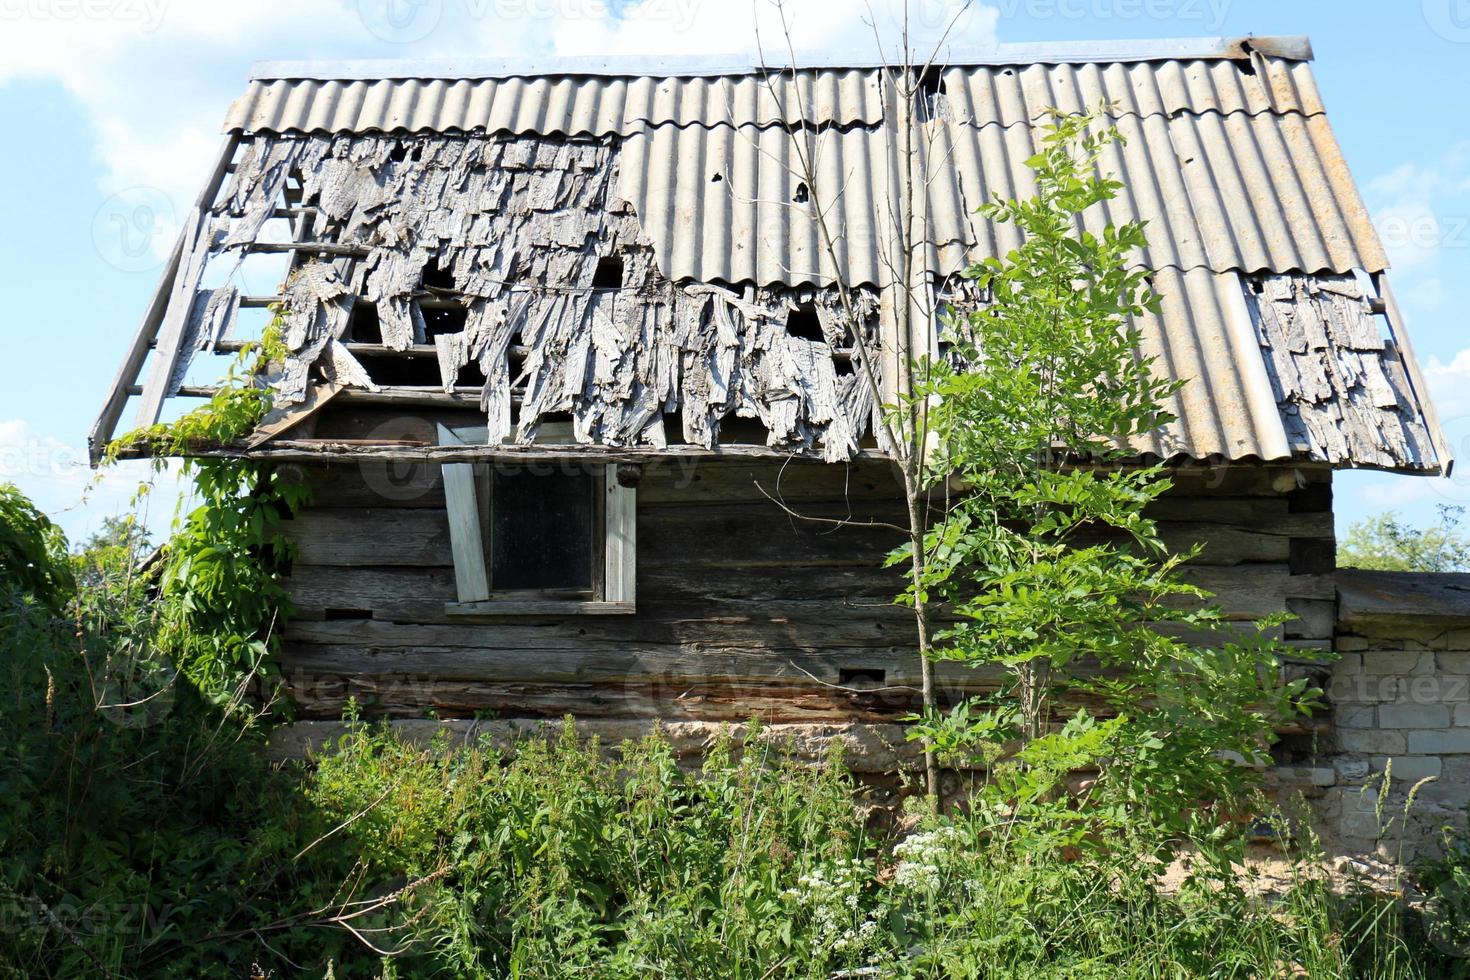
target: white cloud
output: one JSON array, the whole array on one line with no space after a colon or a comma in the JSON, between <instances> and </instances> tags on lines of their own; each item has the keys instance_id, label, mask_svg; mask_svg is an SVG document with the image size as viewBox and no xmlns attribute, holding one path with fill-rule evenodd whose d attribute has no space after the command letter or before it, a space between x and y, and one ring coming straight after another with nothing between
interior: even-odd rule
<instances>
[{"instance_id":1,"label":"white cloud","mask_svg":"<svg viewBox=\"0 0 1470 980\"><path fill-rule=\"evenodd\" d=\"M1443 300L1442 289L1431 287L1420 289L1413 277L1437 278L1446 249L1470 249L1470 141L1454 146L1437 159L1424 164L1406 163L1368 182L1364 189L1377 229L1396 271L1410 277L1406 298L1421 309L1435 309Z\"/></svg>"},{"instance_id":2,"label":"white cloud","mask_svg":"<svg viewBox=\"0 0 1470 980\"><path fill-rule=\"evenodd\" d=\"M100 528L103 518L136 511L156 536L166 530L182 487L177 466L170 463L162 473L153 473L148 463L140 461L124 462L96 471L90 469L85 450L38 431L30 422L18 419L0 420L0 482L14 483L45 513L60 524L74 544ZM139 489L148 484L152 489L138 500Z\"/></svg>"}]
</instances>

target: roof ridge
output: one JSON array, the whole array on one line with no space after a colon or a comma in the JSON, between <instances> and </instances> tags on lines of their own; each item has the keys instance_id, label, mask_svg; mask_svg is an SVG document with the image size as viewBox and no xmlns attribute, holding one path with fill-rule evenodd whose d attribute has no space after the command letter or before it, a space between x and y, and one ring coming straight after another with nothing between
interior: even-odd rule
<instances>
[{"instance_id":1,"label":"roof ridge","mask_svg":"<svg viewBox=\"0 0 1470 980\"><path fill-rule=\"evenodd\" d=\"M250 80L308 79L343 80L409 78L422 79L471 79L561 76L619 77L688 77L744 75L789 68L783 63L764 63L758 55L737 53L694 56L595 56L489 59L377 59L334 61L266 61L252 65ZM947 67L997 65L1113 63L1176 60L1243 60L1255 53L1297 61L1313 60L1311 41L1306 35L1145 39L1139 40L1004 43L981 48L950 46L934 62ZM889 64L869 52L863 54L822 52L798 54L798 70L875 69Z\"/></svg>"}]
</instances>

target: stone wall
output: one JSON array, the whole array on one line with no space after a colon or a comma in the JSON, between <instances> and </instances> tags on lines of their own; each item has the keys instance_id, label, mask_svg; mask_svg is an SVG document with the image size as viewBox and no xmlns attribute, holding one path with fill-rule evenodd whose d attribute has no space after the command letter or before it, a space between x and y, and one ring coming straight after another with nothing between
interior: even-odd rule
<instances>
[{"instance_id":1,"label":"stone wall","mask_svg":"<svg viewBox=\"0 0 1470 980\"><path fill-rule=\"evenodd\" d=\"M1463 825L1470 796L1470 575L1367 572L1347 569L1338 572L1339 609L1335 648L1339 655L1327 687L1334 730L1312 765L1279 770L1272 776L1288 790L1298 790L1310 801L1315 824L1330 852L1406 861L1437 848L1444 825Z\"/></svg>"}]
</instances>

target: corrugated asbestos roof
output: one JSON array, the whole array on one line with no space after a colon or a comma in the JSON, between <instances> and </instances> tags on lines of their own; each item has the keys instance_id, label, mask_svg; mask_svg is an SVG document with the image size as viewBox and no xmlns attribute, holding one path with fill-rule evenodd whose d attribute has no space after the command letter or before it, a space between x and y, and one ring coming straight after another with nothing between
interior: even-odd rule
<instances>
[{"instance_id":1,"label":"corrugated asbestos roof","mask_svg":"<svg viewBox=\"0 0 1470 980\"><path fill-rule=\"evenodd\" d=\"M831 281L836 272L818 247L813 223L793 221L789 211L804 196L837 205L843 277L850 283L883 284L886 207L902 186L890 121L897 117L884 70L868 68L803 69L769 84L759 75L636 77L577 74L495 77L362 78L360 69L334 80L326 66L297 70L275 65L271 78L256 78L228 115L226 127L249 133L473 132L620 138L637 164L623 169L622 194L637 207L662 267L671 278L768 285ZM936 271L947 275L977 256L1009 248L1006 230L975 226L973 210L990 197L1025 193L1031 177L1023 162L1034 152L1033 126L1051 106L1070 112L1110 102L1113 121L1128 140L1104 162L1127 186L1126 197L1088 217L1090 226L1138 218L1149 220L1153 247L1139 259L1155 267L1278 272L1382 271L1387 261L1331 131L1307 62L1261 53L1302 47L1260 39L1247 57L1234 42L1218 42L1227 57L1075 63L949 65L935 74L935 119L924 125L923 155ZM818 181L799 195L793 128L803 122L817 163Z\"/></svg>"},{"instance_id":2,"label":"corrugated asbestos roof","mask_svg":"<svg viewBox=\"0 0 1470 980\"><path fill-rule=\"evenodd\" d=\"M888 203L903 193L891 132L876 126L795 135L778 127L657 126L627 134L621 192L638 210L665 273L676 279L767 284L830 281L834 272L820 244L816 223L803 213L802 196L830 207L846 282L883 284ZM1324 115L1211 113L1119 117L1115 123L1128 142L1110 148L1102 166L1124 181L1124 194L1086 216L1090 230L1139 218L1149 222L1150 247L1139 260L1155 268L1290 272L1382 271L1388 262ZM937 122L924 125L927 138L918 141L928 195L919 204L928 217L934 266L942 276L958 271L979 255L1003 254L1018 243L1013 228L980 222L973 212L989 200L1027 196L1035 190L1026 160L1036 152L1033 127ZM815 160L815 185L803 195L799 152Z\"/></svg>"},{"instance_id":3,"label":"corrugated asbestos roof","mask_svg":"<svg viewBox=\"0 0 1470 980\"><path fill-rule=\"evenodd\" d=\"M1016 245L1013 228L984 223L974 212L984 201L1029 195L1036 128L1049 106L1072 112L1110 102L1109 116L1127 141L1110 148L1101 166L1126 184L1122 196L1084 219L1090 229L1137 219L1148 221L1150 247L1138 259L1154 269L1164 311L1144 326L1149 350L1172 377L1189 378L1176 407L1180 420L1152 449L1162 456L1292 458L1425 471L1439 467L1416 368L1396 344L1361 346L1368 299L1334 300L1354 271L1381 272L1388 262L1323 111L1305 39L1237 39L1018 47L950 59L932 75L923 106L897 107L888 69L852 59L815 62L768 85L761 69L735 59L626 64L600 59L554 65L379 63L262 66L228 114L226 129L269 137L315 134L474 134L609 139L619 146L618 194L632 205L661 273L677 282L798 286L832 281L887 286L895 247L891 207L905 187L896 133L909 110L920 115L917 208L926 223L930 270L937 280ZM813 200L825 203L838 238L836 264L824 254L810 210ZM1261 284L1299 303L1301 319L1262 317ZM812 154L815 186L803 187L798 152Z\"/></svg>"}]
</instances>

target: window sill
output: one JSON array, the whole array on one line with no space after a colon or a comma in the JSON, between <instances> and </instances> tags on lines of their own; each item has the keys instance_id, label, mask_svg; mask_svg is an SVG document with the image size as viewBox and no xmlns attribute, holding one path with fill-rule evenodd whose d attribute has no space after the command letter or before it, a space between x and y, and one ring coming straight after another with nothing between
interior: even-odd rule
<instances>
[{"instance_id":1,"label":"window sill","mask_svg":"<svg viewBox=\"0 0 1470 980\"><path fill-rule=\"evenodd\" d=\"M637 611L633 601L610 601L567 599L491 599L477 602L446 602L445 610L446 615L470 617L531 616L553 615L562 616L617 615L631 615Z\"/></svg>"}]
</instances>

